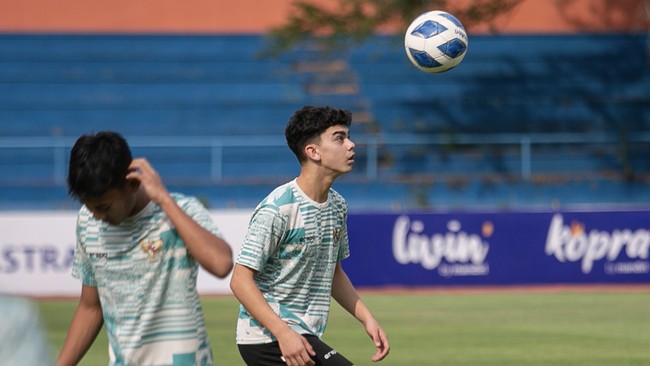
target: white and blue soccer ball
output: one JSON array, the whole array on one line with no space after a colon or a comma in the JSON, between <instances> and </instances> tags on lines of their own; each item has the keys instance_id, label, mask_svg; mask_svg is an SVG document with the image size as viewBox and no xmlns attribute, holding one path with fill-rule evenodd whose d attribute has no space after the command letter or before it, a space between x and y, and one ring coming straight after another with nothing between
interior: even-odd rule
<instances>
[{"instance_id":1,"label":"white and blue soccer ball","mask_svg":"<svg viewBox=\"0 0 650 366\"><path fill-rule=\"evenodd\" d=\"M414 20L407 29L404 42L406 54L413 65L423 71L431 73L439 73L447 71L455 67L463 60L468 48L468 36L461 22L454 16L446 12L437 10L423 13Z\"/></svg>"}]
</instances>

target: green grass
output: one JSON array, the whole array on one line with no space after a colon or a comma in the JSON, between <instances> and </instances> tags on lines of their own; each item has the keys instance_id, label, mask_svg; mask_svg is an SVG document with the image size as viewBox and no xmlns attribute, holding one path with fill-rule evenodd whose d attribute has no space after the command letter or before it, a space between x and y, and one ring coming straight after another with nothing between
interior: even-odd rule
<instances>
[{"instance_id":1,"label":"green grass","mask_svg":"<svg viewBox=\"0 0 650 366\"><path fill-rule=\"evenodd\" d=\"M380 365L388 366L477 365L519 366L528 365L581 366L603 366L650 365L650 292L584 292L560 291L552 293L499 293L481 294L435 293L363 294L365 301L373 311L388 334L391 342L391 354ZM203 297L204 311L217 365L230 366L243 365L234 343L237 302L233 297ZM337 305L333 303L330 321L324 340L358 365L371 365L370 356L375 352L372 344L359 323ZM39 301L45 326L55 354L63 343L68 326L76 305L76 300ZM107 365L107 344L103 331L80 365Z\"/></svg>"}]
</instances>

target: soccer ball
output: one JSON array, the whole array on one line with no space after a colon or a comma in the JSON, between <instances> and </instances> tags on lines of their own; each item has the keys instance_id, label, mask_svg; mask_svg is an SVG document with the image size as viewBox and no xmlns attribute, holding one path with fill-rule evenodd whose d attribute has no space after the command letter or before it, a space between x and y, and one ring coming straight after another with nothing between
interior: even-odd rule
<instances>
[{"instance_id":1,"label":"soccer ball","mask_svg":"<svg viewBox=\"0 0 650 366\"><path fill-rule=\"evenodd\" d=\"M404 42L406 54L413 65L423 71L431 73L439 73L447 71L457 66L465 56L468 46L468 39L466 31L458 19L449 13L442 11L430 11L420 15L411 23L406 32Z\"/></svg>"}]
</instances>

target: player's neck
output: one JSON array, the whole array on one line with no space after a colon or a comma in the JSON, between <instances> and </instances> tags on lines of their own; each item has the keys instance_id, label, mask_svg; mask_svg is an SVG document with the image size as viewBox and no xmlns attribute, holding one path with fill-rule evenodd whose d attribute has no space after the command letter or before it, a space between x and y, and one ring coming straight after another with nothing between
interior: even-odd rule
<instances>
[{"instance_id":1,"label":"player's neck","mask_svg":"<svg viewBox=\"0 0 650 366\"><path fill-rule=\"evenodd\" d=\"M148 205L151 200L142 186L140 186L136 192L135 195L135 204L133 208L131 216L135 215L139 213Z\"/></svg>"},{"instance_id":2,"label":"player's neck","mask_svg":"<svg viewBox=\"0 0 650 366\"><path fill-rule=\"evenodd\" d=\"M296 182L302 191L311 199L316 202L323 203L327 201L329 190L333 183L334 179L333 177L328 177L315 174L306 174L303 170L300 175L297 177Z\"/></svg>"}]
</instances>

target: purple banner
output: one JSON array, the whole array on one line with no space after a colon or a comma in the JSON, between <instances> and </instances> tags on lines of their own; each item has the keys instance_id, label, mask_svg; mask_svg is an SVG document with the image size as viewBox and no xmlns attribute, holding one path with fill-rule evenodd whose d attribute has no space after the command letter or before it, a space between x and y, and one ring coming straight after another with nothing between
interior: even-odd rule
<instances>
[{"instance_id":1,"label":"purple banner","mask_svg":"<svg viewBox=\"0 0 650 366\"><path fill-rule=\"evenodd\" d=\"M350 214L348 221L351 257L341 263L355 285L365 287L384 286L488 285L620 283L650 283L650 211L611 211L607 212L547 212L392 214Z\"/></svg>"}]
</instances>

